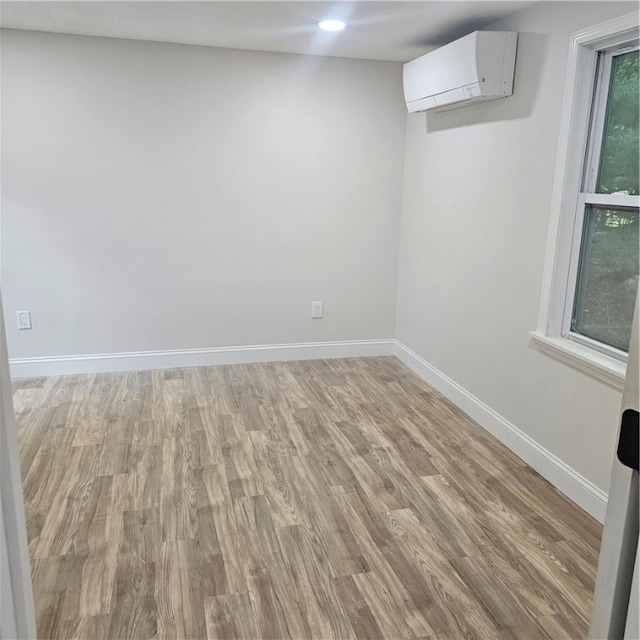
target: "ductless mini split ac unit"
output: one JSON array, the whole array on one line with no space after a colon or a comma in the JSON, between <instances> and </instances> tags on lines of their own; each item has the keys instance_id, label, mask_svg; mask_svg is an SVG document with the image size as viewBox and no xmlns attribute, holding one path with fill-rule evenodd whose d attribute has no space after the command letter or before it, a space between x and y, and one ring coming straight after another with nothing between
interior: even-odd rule
<instances>
[{"instance_id":1,"label":"ductless mini split ac unit","mask_svg":"<svg viewBox=\"0 0 640 640\"><path fill-rule=\"evenodd\" d=\"M518 33L497 31L477 31L403 65L403 79L405 99L409 113L431 110L443 111L461 107L473 103L499 99L512 95Z\"/></svg>"}]
</instances>

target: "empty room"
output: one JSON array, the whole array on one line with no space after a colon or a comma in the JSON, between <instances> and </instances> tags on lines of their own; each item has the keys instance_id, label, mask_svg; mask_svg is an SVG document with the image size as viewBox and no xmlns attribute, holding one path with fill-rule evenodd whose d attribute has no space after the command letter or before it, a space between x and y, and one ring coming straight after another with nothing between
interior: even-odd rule
<instances>
[{"instance_id":1,"label":"empty room","mask_svg":"<svg viewBox=\"0 0 640 640\"><path fill-rule=\"evenodd\" d=\"M1 1L1 292L1 639L386 639L638 639L638 483L639 27L637 2L595 1L51 1Z\"/></svg>"}]
</instances>

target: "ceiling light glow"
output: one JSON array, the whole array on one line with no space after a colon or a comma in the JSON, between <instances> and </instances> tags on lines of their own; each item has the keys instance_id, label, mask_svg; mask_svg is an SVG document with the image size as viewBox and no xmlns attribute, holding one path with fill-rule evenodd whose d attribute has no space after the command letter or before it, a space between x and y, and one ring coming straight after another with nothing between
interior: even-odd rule
<instances>
[{"instance_id":1,"label":"ceiling light glow","mask_svg":"<svg viewBox=\"0 0 640 640\"><path fill-rule=\"evenodd\" d=\"M340 20L324 20L318 23L319 28L325 31L336 32L341 31L346 27L346 23Z\"/></svg>"}]
</instances>

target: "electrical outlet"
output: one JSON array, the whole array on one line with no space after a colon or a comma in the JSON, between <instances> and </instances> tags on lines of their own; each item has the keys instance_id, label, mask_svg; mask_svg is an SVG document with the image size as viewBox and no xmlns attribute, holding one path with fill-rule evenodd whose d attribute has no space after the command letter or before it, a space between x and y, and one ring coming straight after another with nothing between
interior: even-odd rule
<instances>
[{"instance_id":1,"label":"electrical outlet","mask_svg":"<svg viewBox=\"0 0 640 640\"><path fill-rule=\"evenodd\" d=\"M17 324L19 330L32 329L30 311L17 311Z\"/></svg>"},{"instance_id":2,"label":"electrical outlet","mask_svg":"<svg viewBox=\"0 0 640 640\"><path fill-rule=\"evenodd\" d=\"M311 319L321 319L323 316L323 302L319 301L315 301L311 303Z\"/></svg>"}]
</instances>

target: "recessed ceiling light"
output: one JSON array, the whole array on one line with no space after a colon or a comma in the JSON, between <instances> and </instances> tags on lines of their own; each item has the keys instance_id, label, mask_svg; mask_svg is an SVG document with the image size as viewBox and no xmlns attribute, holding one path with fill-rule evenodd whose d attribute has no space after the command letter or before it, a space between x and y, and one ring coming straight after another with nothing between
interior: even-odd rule
<instances>
[{"instance_id":1,"label":"recessed ceiling light","mask_svg":"<svg viewBox=\"0 0 640 640\"><path fill-rule=\"evenodd\" d=\"M326 31L336 32L345 29L346 23L340 20L323 20L318 23L319 28Z\"/></svg>"}]
</instances>

